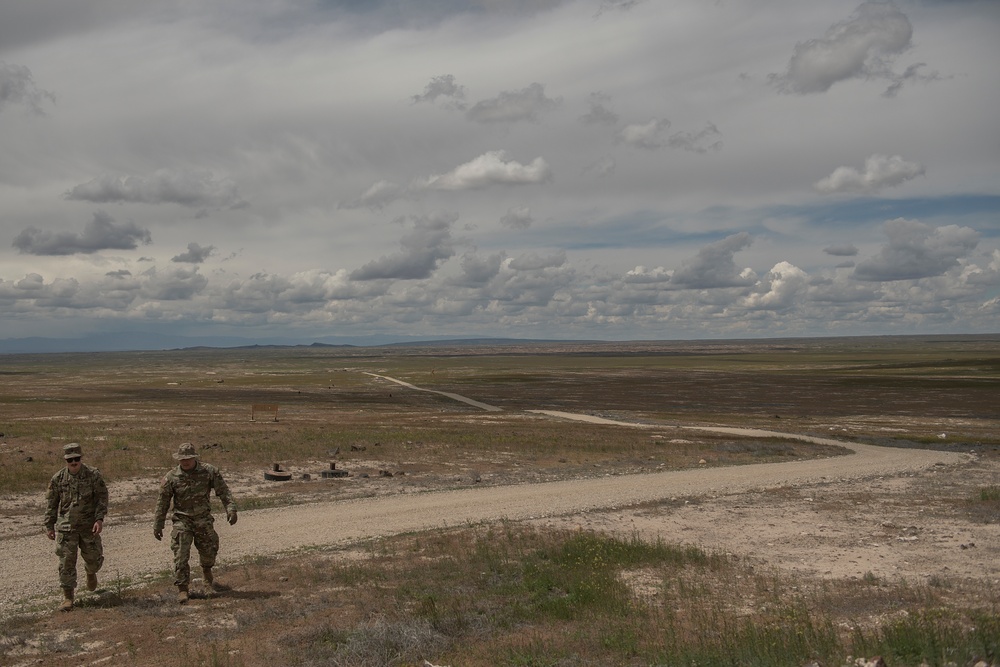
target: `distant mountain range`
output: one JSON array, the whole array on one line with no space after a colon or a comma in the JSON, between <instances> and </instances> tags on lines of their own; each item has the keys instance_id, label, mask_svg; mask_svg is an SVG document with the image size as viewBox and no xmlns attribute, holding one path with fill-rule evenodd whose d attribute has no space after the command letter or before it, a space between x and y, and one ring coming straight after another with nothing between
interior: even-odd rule
<instances>
[{"instance_id":1,"label":"distant mountain range","mask_svg":"<svg viewBox=\"0 0 1000 667\"><path fill-rule=\"evenodd\" d=\"M425 345L437 342L446 342L452 345L474 345L518 342L522 343L539 342L523 339L480 338L439 336L435 337L415 337L378 335L364 336L327 336L308 339L278 337L248 338L232 336L187 336L139 332L92 334L74 338L58 338L34 337L0 339L0 354L20 354L166 350L196 348L229 348L285 346L350 346L363 347L389 345Z\"/></svg>"}]
</instances>

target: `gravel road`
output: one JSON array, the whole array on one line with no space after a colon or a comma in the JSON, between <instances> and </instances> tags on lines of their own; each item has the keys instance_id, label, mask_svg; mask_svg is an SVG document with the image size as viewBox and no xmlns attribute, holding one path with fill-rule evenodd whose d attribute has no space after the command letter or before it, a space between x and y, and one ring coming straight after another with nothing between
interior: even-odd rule
<instances>
[{"instance_id":1,"label":"gravel road","mask_svg":"<svg viewBox=\"0 0 1000 667\"><path fill-rule=\"evenodd\" d=\"M502 519L521 520L577 515L674 497L711 495L717 497L779 486L791 487L820 482L851 482L859 479L918 472L936 465L956 465L968 461L968 455L928 450L882 448L785 433L727 428L704 428L713 431L756 437L785 437L848 447L854 454L825 459L604 477L543 483L493 487L481 487L332 502L242 512L237 526L216 522L222 541L219 565L231 564L251 555L271 555L314 545L344 545L379 536ZM0 572L7 585L0 589L0 617L16 611L25 598L55 596L58 592L54 545L40 530L0 541ZM101 574L103 583L118 576L133 579L170 569L171 557L168 543L154 540L149 523L117 523L111 516L104 533L106 561ZM589 416L549 411L536 411L558 419L577 419L599 423L619 423ZM698 536L688 534L685 541L696 541ZM642 425L620 423L630 428Z\"/></svg>"}]
</instances>

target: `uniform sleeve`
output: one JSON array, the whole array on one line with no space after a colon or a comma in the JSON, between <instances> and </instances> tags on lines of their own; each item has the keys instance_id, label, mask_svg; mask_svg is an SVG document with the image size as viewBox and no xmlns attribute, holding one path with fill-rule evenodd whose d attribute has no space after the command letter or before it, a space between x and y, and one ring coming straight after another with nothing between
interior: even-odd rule
<instances>
[{"instance_id":1,"label":"uniform sleeve","mask_svg":"<svg viewBox=\"0 0 1000 667\"><path fill-rule=\"evenodd\" d=\"M95 510L95 521L104 521L106 515L108 510L109 495L106 483L102 475L99 470L94 469L94 488Z\"/></svg>"},{"instance_id":2,"label":"uniform sleeve","mask_svg":"<svg viewBox=\"0 0 1000 667\"><path fill-rule=\"evenodd\" d=\"M218 498L219 498L226 510L227 514L237 510L236 505L231 493L220 471L216 470L213 478L212 485Z\"/></svg>"},{"instance_id":3,"label":"uniform sleeve","mask_svg":"<svg viewBox=\"0 0 1000 667\"><path fill-rule=\"evenodd\" d=\"M168 474L161 482L157 505L154 516L154 530L163 530L165 525L166 515L169 509L173 495L173 488Z\"/></svg>"},{"instance_id":4,"label":"uniform sleeve","mask_svg":"<svg viewBox=\"0 0 1000 667\"><path fill-rule=\"evenodd\" d=\"M58 473L50 479L47 490L46 497L46 509L44 521L46 530L54 530L57 517L60 500L60 494L58 482Z\"/></svg>"}]
</instances>

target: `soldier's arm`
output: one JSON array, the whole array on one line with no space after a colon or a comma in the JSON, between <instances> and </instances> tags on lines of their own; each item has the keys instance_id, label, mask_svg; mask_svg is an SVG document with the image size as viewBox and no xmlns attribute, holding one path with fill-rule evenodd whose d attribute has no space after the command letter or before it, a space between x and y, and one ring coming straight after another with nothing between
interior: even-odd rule
<instances>
[{"instance_id":1,"label":"soldier's arm","mask_svg":"<svg viewBox=\"0 0 1000 667\"><path fill-rule=\"evenodd\" d=\"M157 505L154 515L154 531L162 531L165 525L166 516L170 506L173 495L173 488L170 482L169 476L165 476L161 482Z\"/></svg>"},{"instance_id":2,"label":"soldier's arm","mask_svg":"<svg viewBox=\"0 0 1000 667\"><path fill-rule=\"evenodd\" d=\"M228 515L236 512L236 505L228 486L222 476L221 472L217 471L213 478L212 484L216 494L225 508Z\"/></svg>"},{"instance_id":3,"label":"soldier's arm","mask_svg":"<svg viewBox=\"0 0 1000 667\"><path fill-rule=\"evenodd\" d=\"M99 470L94 469L95 479L94 478L95 514L95 521L103 522L106 516L108 509L109 495L107 486L105 481Z\"/></svg>"},{"instance_id":4,"label":"soldier's arm","mask_svg":"<svg viewBox=\"0 0 1000 667\"><path fill-rule=\"evenodd\" d=\"M54 529L58 513L58 509L60 501L59 487L56 481L57 476L54 476L49 482L46 495L46 511L44 520L46 531L51 533Z\"/></svg>"}]
</instances>

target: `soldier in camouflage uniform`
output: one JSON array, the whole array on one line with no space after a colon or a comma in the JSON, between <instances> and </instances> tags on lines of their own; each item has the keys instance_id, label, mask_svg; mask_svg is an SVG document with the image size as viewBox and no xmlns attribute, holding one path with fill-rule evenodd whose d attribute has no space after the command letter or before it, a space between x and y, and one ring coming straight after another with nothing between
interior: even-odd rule
<instances>
[{"instance_id":1,"label":"soldier in camouflage uniform","mask_svg":"<svg viewBox=\"0 0 1000 667\"><path fill-rule=\"evenodd\" d=\"M228 521L231 526L237 522L237 508L227 485L218 469L211 465L199 462L194 446L190 443L183 443L173 457L179 461L179 465L167 473L162 480L155 515L153 532L155 539L161 540L168 510L173 504L171 542L171 548L174 554L175 585L178 589L178 600L182 605L188 601L190 574L189 559L192 542L198 552L206 586L214 589L213 568L219 548L219 537L213 526L214 520L210 505L210 494L213 489L225 507Z\"/></svg>"},{"instance_id":2,"label":"soldier in camouflage uniform","mask_svg":"<svg viewBox=\"0 0 1000 667\"><path fill-rule=\"evenodd\" d=\"M98 587L97 574L104 562L101 534L108 507L108 489L99 470L82 463L82 447L77 443L69 443L63 449L66 466L52 477L47 488L47 508L45 516L45 527L48 538L57 542L56 553L59 558L59 579L65 597L59 609L63 611L71 611L73 607L74 593L77 583L77 553L82 556L85 564L87 588L92 591Z\"/></svg>"}]
</instances>

